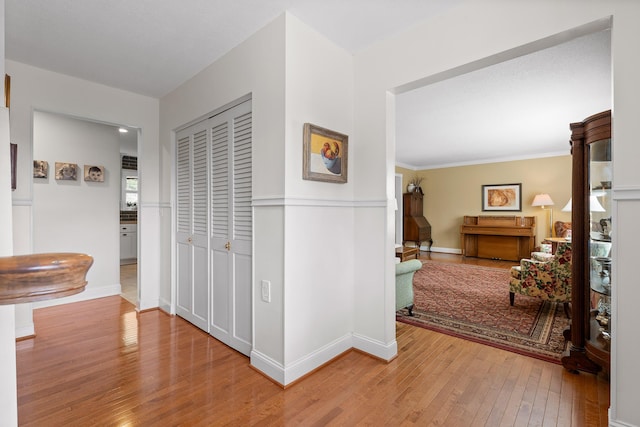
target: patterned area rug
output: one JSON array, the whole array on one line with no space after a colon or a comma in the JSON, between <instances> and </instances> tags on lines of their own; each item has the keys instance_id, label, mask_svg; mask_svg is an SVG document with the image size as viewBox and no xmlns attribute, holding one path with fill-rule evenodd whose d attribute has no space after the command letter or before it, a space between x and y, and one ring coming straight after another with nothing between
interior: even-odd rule
<instances>
[{"instance_id":1,"label":"patterned area rug","mask_svg":"<svg viewBox=\"0 0 640 427\"><path fill-rule=\"evenodd\" d=\"M514 307L509 305L509 271L504 269L422 260L424 266L414 275L414 317L409 317L406 308L397 312L398 321L460 337L518 353L557 363L559 363L565 346L563 331L569 327L570 321L564 313L562 305L522 295L516 294Z\"/></svg>"}]
</instances>

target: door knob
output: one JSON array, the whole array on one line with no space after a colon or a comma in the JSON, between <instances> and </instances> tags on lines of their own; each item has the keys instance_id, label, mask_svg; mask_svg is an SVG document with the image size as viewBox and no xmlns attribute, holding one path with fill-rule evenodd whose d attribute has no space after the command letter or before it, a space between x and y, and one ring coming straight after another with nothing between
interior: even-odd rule
<instances>
[{"instance_id":1,"label":"door knob","mask_svg":"<svg viewBox=\"0 0 640 427\"><path fill-rule=\"evenodd\" d=\"M231 242L226 242L225 247L226 250L229 251L231 246L230 243Z\"/></svg>"}]
</instances>

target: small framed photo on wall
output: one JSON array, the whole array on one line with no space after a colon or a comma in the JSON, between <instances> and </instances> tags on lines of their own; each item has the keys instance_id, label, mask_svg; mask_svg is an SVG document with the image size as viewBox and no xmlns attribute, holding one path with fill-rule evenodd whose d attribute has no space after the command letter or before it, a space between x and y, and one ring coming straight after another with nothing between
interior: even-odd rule
<instances>
[{"instance_id":1,"label":"small framed photo on wall","mask_svg":"<svg viewBox=\"0 0 640 427\"><path fill-rule=\"evenodd\" d=\"M41 160L34 160L33 163L33 178L40 178L44 179L48 178L49 169L49 165L47 161Z\"/></svg>"},{"instance_id":2,"label":"small framed photo on wall","mask_svg":"<svg viewBox=\"0 0 640 427\"><path fill-rule=\"evenodd\" d=\"M84 165L84 180L91 182L104 182L104 166L92 165Z\"/></svg>"},{"instance_id":3,"label":"small framed photo on wall","mask_svg":"<svg viewBox=\"0 0 640 427\"><path fill-rule=\"evenodd\" d=\"M78 166L77 164L73 163L55 162L55 176L56 180L73 180L73 181L77 180Z\"/></svg>"}]
</instances>

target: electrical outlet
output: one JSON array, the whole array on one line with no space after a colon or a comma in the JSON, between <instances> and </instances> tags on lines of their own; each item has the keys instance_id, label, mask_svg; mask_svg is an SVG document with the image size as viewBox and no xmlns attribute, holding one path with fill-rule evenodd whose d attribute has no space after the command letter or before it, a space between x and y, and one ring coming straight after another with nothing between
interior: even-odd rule
<instances>
[{"instance_id":1,"label":"electrical outlet","mask_svg":"<svg viewBox=\"0 0 640 427\"><path fill-rule=\"evenodd\" d=\"M270 281L265 280L261 280L261 292L262 300L269 303L271 302Z\"/></svg>"}]
</instances>

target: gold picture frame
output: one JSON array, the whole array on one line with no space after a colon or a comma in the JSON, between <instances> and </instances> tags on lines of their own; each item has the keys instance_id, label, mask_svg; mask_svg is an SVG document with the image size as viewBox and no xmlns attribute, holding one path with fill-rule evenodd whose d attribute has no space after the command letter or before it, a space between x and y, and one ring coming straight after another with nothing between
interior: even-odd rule
<instances>
[{"instance_id":1,"label":"gold picture frame","mask_svg":"<svg viewBox=\"0 0 640 427\"><path fill-rule=\"evenodd\" d=\"M303 131L303 180L309 180L338 183L346 183L348 179L348 136L310 123L305 123Z\"/></svg>"}]
</instances>

